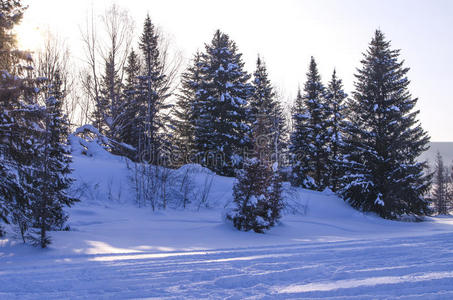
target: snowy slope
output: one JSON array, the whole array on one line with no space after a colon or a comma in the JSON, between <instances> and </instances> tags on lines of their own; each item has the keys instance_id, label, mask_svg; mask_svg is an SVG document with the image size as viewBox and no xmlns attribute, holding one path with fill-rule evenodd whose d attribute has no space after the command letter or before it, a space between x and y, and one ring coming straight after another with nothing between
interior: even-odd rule
<instances>
[{"instance_id":1,"label":"snowy slope","mask_svg":"<svg viewBox=\"0 0 453 300\"><path fill-rule=\"evenodd\" d=\"M111 299L156 298L181 299L220 298L241 299L245 298L284 299L292 298L361 299L453 299L453 217L431 218L421 223L406 223L383 220L373 215L365 215L356 211L332 194L286 188L286 200L291 208L285 212L282 223L265 234L237 231L222 220L223 209L231 200L232 179L215 176L208 201L209 208L192 205L187 210L175 209L153 212L150 207L139 208L135 205L129 177L130 172L124 159L100 151L91 157L75 154L73 166L77 180L73 192L81 196L82 202L69 209L71 232L52 232L53 243L48 250L36 249L19 243L10 236L0 242L0 299ZM208 173L200 169L196 184L202 185Z\"/></svg>"}]
</instances>

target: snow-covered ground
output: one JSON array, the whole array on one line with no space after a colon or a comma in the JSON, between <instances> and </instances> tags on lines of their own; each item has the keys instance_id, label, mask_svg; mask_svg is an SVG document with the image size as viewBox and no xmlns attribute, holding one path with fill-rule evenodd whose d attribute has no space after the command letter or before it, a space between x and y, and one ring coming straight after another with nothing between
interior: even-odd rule
<instances>
[{"instance_id":1,"label":"snow-covered ground","mask_svg":"<svg viewBox=\"0 0 453 300\"><path fill-rule=\"evenodd\" d=\"M135 205L125 160L106 154L96 154L94 158L75 155L73 164L77 180L75 192L80 194L83 201L69 210L71 231L52 232L53 242L49 249L41 250L22 244L9 236L0 242L0 299L118 299L151 298L191 299L212 298L242 299L247 298L284 299L453 299L453 218L447 217L428 218L426 222L408 223L383 220L375 216L359 213L332 194L292 189L287 195L287 201L297 213L286 212L281 224L264 234L237 231L222 220L223 207L231 200L232 179L215 176L208 201L210 208L191 206L186 209L169 209L152 212L150 207L139 208Z\"/></svg>"}]
</instances>

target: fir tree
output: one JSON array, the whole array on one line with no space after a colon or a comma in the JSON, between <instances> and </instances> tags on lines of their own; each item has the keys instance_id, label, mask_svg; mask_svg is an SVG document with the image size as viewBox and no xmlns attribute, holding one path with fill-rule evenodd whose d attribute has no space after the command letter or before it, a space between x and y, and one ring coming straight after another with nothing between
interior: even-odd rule
<instances>
[{"instance_id":1,"label":"fir tree","mask_svg":"<svg viewBox=\"0 0 453 300\"><path fill-rule=\"evenodd\" d=\"M325 98L325 90L318 72L317 65L312 56L310 63L303 95L299 94L296 100L293 118L294 130L291 140L291 149L293 157L293 168L292 181L293 185L301 186L313 189L322 190L328 186L329 182L327 167L329 155L327 147L329 135L328 130L329 109L326 107Z\"/></svg>"},{"instance_id":2,"label":"fir tree","mask_svg":"<svg viewBox=\"0 0 453 300\"><path fill-rule=\"evenodd\" d=\"M231 220L234 226L239 230L247 231L252 230L258 233L262 233L266 230L274 226L280 217L282 206L282 191L281 178L278 171L278 162L272 164L267 150L272 142L268 140L260 141L257 139L268 131L267 120L270 116L259 115L253 128L253 136L254 150L253 157L244 159L243 169L238 171L236 177L236 182L233 188L234 203L235 205L231 212L227 214L227 219Z\"/></svg>"},{"instance_id":3,"label":"fir tree","mask_svg":"<svg viewBox=\"0 0 453 300\"><path fill-rule=\"evenodd\" d=\"M308 145L305 140L308 135L308 128L306 125L308 122L308 113L302 97L301 91L299 88L293 109L292 114L293 130L291 134L289 148L292 164L292 172L290 180L293 186L301 186L305 188L313 188L313 183L308 176L309 170L308 161L304 158L303 154L308 152Z\"/></svg>"},{"instance_id":4,"label":"fir tree","mask_svg":"<svg viewBox=\"0 0 453 300\"><path fill-rule=\"evenodd\" d=\"M115 60L111 52L105 62L105 70L100 83L100 101L96 104L97 114L102 115L103 123L106 127L105 130L98 128L101 132L105 131L107 136L112 139L117 140L119 139L119 116L121 111L122 101L121 94L122 84L120 76L115 64Z\"/></svg>"},{"instance_id":5,"label":"fir tree","mask_svg":"<svg viewBox=\"0 0 453 300\"><path fill-rule=\"evenodd\" d=\"M2 70L0 78L0 222L11 223L10 213L20 204L20 198L16 196L21 190L17 173L17 165L14 154L14 146L13 142L18 138L14 133L12 129L15 120L12 113L18 108L20 95L22 92L22 80L9 74L6 70ZM0 223L0 237L4 232Z\"/></svg>"},{"instance_id":6,"label":"fir tree","mask_svg":"<svg viewBox=\"0 0 453 300\"><path fill-rule=\"evenodd\" d=\"M138 80L138 76L140 72L140 62L139 58L133 49L129 54L127 59L127 63L125 67L125 74L126 76L125 81L125 85L124 90L126 91L135 90L133 89L137 86Z\"/></svg>"},{"instance_id":7,"label":"fir tree","mask_svg":"<svg viewBox=\"0 0 453 300\"><path fill-rule=\"evenodd\" d=\"M138 131L139 127L136 118L140 107L137 101L137 97L138 77L140 73L140 62L138 56L133 49L128 56L125 68L125 81L122 93L122 97L123 101L118 118L118 130L119 134L118 140L134 147L138 147L138 138L140 134Z\"/></svg>"},{"instance_id":8,"label":"fir tree","mask_svg":"<svg viewBox=\"0 0 453 300\"><path fill-rule=\"evenodd\" d=\"M46 181L43 175L43 169L50 170L59 166L53 161L43 165L43 158L51 140L46 138L47 124L54 124L54 131L64 127L55 117L51 123L47 123L46 108L40 105L39 99L44 95L45 89L39 89L43 86L44 78L34 78L31 57L28 53L18 51L15 47L14 38L11 34L11 29L21 19L23 8L19 1L1 1L2 11L0 23L0 30L2 38L1 48L2 64L2 74L0 82L0 172L2 176L0 183L0 205L1 219L15 223L24 241L30 236L30 229L37 226L35 215L37 204L45 198L54 197L50 188L58 184L63 176L64 172L56 171L58 175ZM46 207L40 211L44 214L62 215L58 210ZM47 238L42 239L47 244Z\"/></svg>"},{"instance_id":9,"label":"fir tree","mask_svg":"<svg viewBox=\"0 0 453 300\"><path fill-rule=\"evenodd\" d=\"M385 218L395 219L402 215L423 215L429 212L428 203L423 196L428 191L430 176L424 173L425 162L416 162L421 153L427 149L429 138L416 118L419 111L414 110L417 99L412 97L408 90L409 81L406 76L409 69L403 67L403 62L399 60L399 50L393 50L381 31L377 30L362 61L362 66L356 75L355 90L353 97L348 103L348 121L346 127L346 174L343 178L343 186L341 193L346 201L354 207L364 211L373 211Z\"/></svg>"},{"instance_id":10,"label":"fir tree","mask_svg":"<svg viewBox=\"0 0 453 300\"><path fill-rule=\"evenodd\" d=\"M436 159L435 171L434 173L433 199L438 214L444 215L448 214L452 204L453 199L452 190L452 181L451 174L449 174L448 170L444 165L442 157L439 152L437 152Z\"/></svg>"},{"instance_id":11,"label":"fir tree","mask_svg":"<svg viewBox=\"0 0 453 300\"><path fill-rule=\"evenodd\" d=\"M172 123L174 133L175 147L177 151L184 160L184 163L188 163L185 160L195 148L195 121L197 118L195 105L197 97L197 92L201 79L201 53L197 52L187 70L181 75L181 87L177 96L177 102L173 109L173 115L174 117Z\"/></svg>"},{"instance_id":12,"label":"fir tree","mask_svg":"<svg viewBox=\"0 0 453 300\"><path fill-rule=\"evenodd\" d=\"M165 101L169 97L168 90L168 80L164 72L164 64L159 49L159 35L148 14L145 20L143 32L140 38L139 46L142 56L142 72L138 77L136 104L135 105L137 109L136 116L136 123L138 136L134 137L134 142L132 145L137 149L139 153L145 152L152 157L156 158L165 142L164 133L168 118L165 113L170 107Z\"/></svg>"},{"instance_id":13,"label":"fir tree","mask_svg":"<svg viewBox=\"0 0 453 300\"><path fill-rule=\"evenodd\" d=\"M25 9L19 0L2 0L0 4L0 120L0 220L7 223L20 220L21 230L25 230L27 205L25 197L25 186L21 184L21 175L31 162L30 156L34 151L32 143L35 139L37 126L34 114L40 108L32 104L35 97L35 81L31 76L31 57L29 53L16 49L16 39L13 29L21 20ZM2 227L0 223L0 235L2 232Z\"/></svg>"},{"instance_id":14,"label":"fir tree","mask_svg":"<svg viewBox=\"0 0 453 300\"><path fill-rule=\"evenodd\" d=\"M234 174L234 169L241 166L244 148L248 147L250 143L249 133L250 129L247 123L247 101L251 94L252 88L248 81L250 77L243 69L244 65L235 43L225 34L217 30L211 43L206 46L206 53L202 54L201 62L202 66L201 81L197 91L197 98L195 103L197 119L196 118L195 134L196 150L200 159L200 162L219 174L230 176Z\"/></svg>"},{"instance_id":15,"label":"fir tree","mask_svg":"<svg viewBox=\"0 0 453 300\"><path fill-rule=\"evenodd\" d=\"M7 223L9 223L8 216L11 208L11 204L10 202L13 196L17 192L13 189L16 187L14 175L6 169L3 163L1 163L0 166L0 221ZM0 237L4 236L4 230L0 224ZM6 159L2 156L0 156L0 160L4 161Z\"/></svg>"},{"instance_id":16,"label":"fir tree","mask_svg":"<svg viewBox=\"0 0 453 300\"><path fill-rule=\"evenodd\" d=\"M258 57L256 64L256 71L254 72L253 85L253 93L250 102L249 112L251 128L254 128L257 124L258 118L263 117L266 123L262 136L258 137L259 142L264 142L269 141L269 149L266 149L267 152L272 153L271 160L277 162L285 146L285 141L286 127L284 118L282 108L271 85L268 75L266 67L263 61Z\"/></svg>"},{"instance_id":17,"label":"fir tree","mask_svg":"<svg viewBox=\"0 0 453 300\"><path fill-rule=\"evenodd\" d=\"M9 74L20 75L23 71L23 62L29 60L30 54L24 51L19 51L17 48L17 42L15 33L13 32L13 28L21 22L26 7L23 6L20 0L1 0L0 4L0 70L1 70Z\"/></svg>"},{"instance_id":18,"label":"fir tree","mask_svg":"<svg viewBox=\"0 0 453 300\"><path fill-rule=\"evenodd\" d=\"M24 77L13 77L16 84L12 84L17 91L9 100L11 100L11 110L7 112L11 118L11 122L8 127L6 142L7 146L6 157L17 177L17 186L16 193L12 195L13 199L12 204L12 220L19 230L24 243L28 229L32 226L30 222L31 204L38 197L37 188L42 187L35 184L35 175L37 158L40 152L39 147L41 140L43 112L45 108L37 103L38 96L41 92L38 86L42 85L42 79L36 80L32 77L31 65L29 71Z\"/></svg>"},{"instance_id":19,"label":"fir tree","mask_svg":"<svg viewBox=\"0 0 453 300\"><path fill-rule=\"evenodd\" d=\"M140 37L139 44L140 56L133 51L128 56L125 68L125 81L122 96L123 101L117 121L118 140L132 147L136 153L133 159L138 160L140 157L148 159L155 158L162 146L167 143L167 135L165 134L169 120L167 112L171 106L165 102L169 96L169 82L164 69L164 61L159 49L160 45L160 37L148 14L145 20L142 33Z\"/></svg>"},{"instance_id":20,"label":"fir tree","mask_svg":"<svg viewBox=\"0 0 453 300\"><path fill-rule=\"evenodd\" d=\"M69 177L71 170L69 166L71 161L69 148L67 144L67 138L69 133L68 122L62 111L62 103L65 92L62 88L62 84L59 72L56 69L53 81L49 83L50 95L46 101L46 105L44 113L44 126L38 150L38 155L36 155L33 164L34 167L31 174L33 178L32 188L34 192L30 202L30 214L31 226L35 229L29 234L29 238L34 244L45 248L51 241L46 231L57 229L61 229L67 218L63 210L63 206L69 206L74 203L76 199L68 195L68 189L72 183L73 179Z\"/></svg>"},{"instance_id":21,"label":"fir tree","mask_svg":"<svg viewBox=\"0 0 453 300\"><path fill-rule=\"evenodd\" d=\"M329 162L328 167L328 174L329 182L328 186L334 191L338 190L339 180L342 176L343 152L344 145L343 138L345 115L344 109L345 109L344 101L348 95L343 90L342 80L337 77L335 69L331 79L327 87L326 100L326 107L329 111L330 118L328 121L328 132L329 136L328 143Z\"/></svg>"},{"instance_id":22,"label":"fir tree","mask_svg":"<svg viewBox=\"0 0 453 300\"><path fill-rule=\"evenodd\" d=\"M18 193L14 195L15 200L13 208L13 221L17 226L25 243L28 236L28 230L33 227L31 215L31 208L33 204L40 199L40 189L43 188L37 173L39 167L38 163L40 155L40 147L42 140L42 127L38 125L42 122L44 108L38 105L31 100L37 98L32 91L23 95L26 102L22 102L19 108L11 113L15 120L11 127L14 133L11 139L12 144L10 149L10 153L16 165L16 171L18 176L19 186Z\"/></svg>"}]
</instances>

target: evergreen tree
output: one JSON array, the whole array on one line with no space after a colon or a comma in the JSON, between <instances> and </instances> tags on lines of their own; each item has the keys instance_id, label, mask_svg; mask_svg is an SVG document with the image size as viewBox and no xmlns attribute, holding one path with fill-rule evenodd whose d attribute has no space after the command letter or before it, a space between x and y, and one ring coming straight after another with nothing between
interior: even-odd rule
<instances>
[{"instance_id":1,"label":"evergreen tree","mask_svg":"<svg viewBox=\"0 0 453 300\"><path fill-rule=\"evenodd\" d=\"M0 165L0 221L7 223L9 223L8 217L11 207L10 201L15 193L14 188L16 187L15 180L14 176L10 170L6 169L2 162ZM4 236L4 231L2 226L0 224L0 237ZM6 159L2 156L0 156L0 160L4 161Z\"/></svg>"},{"instance_id":2,"label":"evergreen tree","mask_svg":"<svg viewBox=\"0 0 453 300\"><path fill-rule=\"evenodd\" d=\"M234 174L234 169L241 166L244 148L249 146L250 140L248 134L250 130L247 120L247 101L251 94L252 88L248 81L250 77L243 69L244 64L241 58L242 54L238 53L236 44L225 34L217 30L211 43L206 46L206 53L202 54L201 60L202 68L200 84L196 92L197 98L194 104L196 108L196 118L195 134L196 150L200 159L200 162L219 174L230 176Z\"/></svg>"},{"instance_id":3,"label":"evergreen tree","mask_svg":"<svg viewBox=\"0 0 453 300\"><path fill-rule=\"evenodd\" d=\"M453 199L452 190L452 181L451 174L449 174L448 170L444 165L442 157L439 152L437 152L436 159L436 163L434 175L433 199L438 214L444 215L448 214L451 208Z\"/></svg>"},{"instance_id":4,"label":"evergreen tree","mask_svg":"<svg viewBox=\"0 0 453 300\"><path fill-rule=\"evenodd\" d=\"M105 62L105 70L100 83L100 101L96 104L96 108L99 112L96 114L102 115L103 125L105 125L105 130L99 129L101 132L105 131L107 136L112 139L117 140L120 138L119 121L119 116L121 111L122 101L121 93L122 85L121 79L119 75L119 70L116 69L114 57L111 52Z\"/></svg>"},{"instance_id":5,"label":"evergreen tree","mask_svg":"<svg viewBox=\"0 0 453 300\"><path fill-rule=\"evenodd\" d=\"M227 219L231 220L236 228L239 230L247 231L252 230L258 233L262 233L266 230L274 226L280 217L281 210L283 206L282 201L282 191L281 178L278 171L278 162L272 164L270 160L268 149L273 142L269 140L260 141L257 139L268 131L268 125L267 123L269 116L259 115L253 128L253 136L254 150L253 157L244 159L243 169L238 171L236 177L236 182L233 188L234 203L235 205L231 212L227 214Z\"/></svg>"},{"instance_id":6,"label":"evergreen tree","mask_svg":"<svg viewBox=\"0 0 453 300\"><path fill-rule=\"evenodd\" d=\"M126 74L125 82L125 86L124 90L129 91L133 90L137 86L139 73L140 73L140 62L139 58L133 49L129 54L127 59L127 63L125 67L125 76Z\"/></svg>"},{"instance_id":7,"label":"evergreen tree","mask_svg":"<svg viewBox=\"0 0 453 300\"><path fill-rule=\"evenodd\" d=\"M15 196L20 193L21 189L17 172L18 163L15 160L17 152L14 151L16 145L14 142L19 138L12 129L13 126L19 129L15 125L14 113L19 108L20 104L19 100L22 93L24 92L23 87L23 80L17 77L10 75L6 70L2 70L0 78L0 166L0 220L6 223L10 223L11 219L11 212L21 204L21 198ZM0 237L4 232L0 223Z\"/></svg>"},{"instance_id":8,"label":"evergreen tree","mask_svg":"<svg viewBox=\"0 0 453 300\"><path fill-rule=\"evenodd\" d=\"M34 185L34 178L33 173L36 167L35 165L36 159L39 153L39 146L42 129L42 122L43 107L38 104L37 100L41 90L37 87L41 85L41 79L36 80L32 76L32 68L30 64L26 73L20 73L24 77L16 76L12 76L8 73L4 73L3 79L6 79L6 89L14 90L14 92L4 94L2 100L8 101L6 115L9 122L3 132L4 150L5 162L14 175L9 178L15 178L14 193L9 193L12 214L11 215L11 221L16 224L25 243L26 233L30 226L30 206L36 194L36 189Z\"/></svg>"},{"instance_id":9,"label":"evergreen tree","mask_svg":"<svg viewBox=\"0 0 453 300\"><path fill-rule=\"evenodd\" d=\"M343 138L345 115L344 109L345 109L344 101L348 95L343 90L342 80L337 77L335 69L331 79L327 87L326 100L326 107L329 111L330 118L328 121L328 132L329 136L328 143L329 163L327 169L328 169L329 187L334 191L338 190L339 180L342 176L343 152L344 145Z\"/></svg>"},{"instance_id":10,"label":"evergreen tree","mask_svg":"<svg viewBox=\"0 0 453 300\"><path fill-rule=\"evenodd\" d=\"M40 179L37 175L37 171L39 167L38 163L40 154L40 145L42 141L42 129L41 120L42 122L44 108L34 101L37 97L35 87L29 86L22 95L21 99L22 101L17 109L10 112L14 119L12 126L12 132L10 148L10 154L16 166L15 171L17 172L19 184L19 191L13 196L15 200L13 208L13 221L17 226L24 242L28 236L28 231L33 225L31 222L31 207L33 203L39 200L39 195L40 189L44 187L39 183Z\"/></svg>"},{"instance_id":11,"label":"evergreen tree","mask_svg":"<svg viewBox=\"0 0 453 300\"><path fill-rule=\"evenodd\" d=\"M0 77L0 150L0 220L16 223L24 242L30 235L30 228L38 226L35 216L37 204L48 198L54 200L56 194L52 192L51 187L58 186L64 176L64 171L57 169L57 175L49 178L42 176L44 170L53 170L59 166L53 160L45 165L43 158L45 153L53 153L49 157L53 157L54 152L44 151L52 140L47 139L47 125L52 124L54 130L67 128L58 122L58 115L50 122L46 122L46 108L40 105L39 99L44 93L45 89L39 89L43 86L44 78L34 78L30 55L15 49L14 37L11 33L13 26L19 22L23 11L20 1L1 1L2 12L0 16L1 54L2 73ZM43 206L42 214L62 215L62 211ZM46 245L48 241L46 237L44 240Z\"/></svg>"},{"instance_id":12,"label":"evergreen tree","mask_svg":"<svg viewBox=\"0 0 453 300\"><path fill-rule=\"evenodd\" d=\"M159 47L159 35L148 14L145 20L143 32L140 38L139 47L142 53L142 64L143 68L142 72L138 77L136 104L135 105L137 109L136 116L136 123L138 136L135 136L133 145L139 153L145 152L152 157L156 158L160 150L165 143L164 131L169 120L165 113L170 107L165 101L169 97L168 90L168 80L164 72L164 63L160 54Z\"/></svg>"},{"instance_id":13,"label":"evergreen tree","mask_svg":"<svg viewBox=\"0 0 453 300\"><path fill-rule=\"evenodd\" d=\"M430 178L424 171L426 163L416 162L421 153L427 149L429 137L416 118L419 111L414 110L417 99L412 97L408 90L409 81L406 76L409 69L403 67L403 62L399 60L399 50L393 50L381 31L377 30L362 61L362 66L356 75L355 90L353 97L348 103L348 121L346 127L345 147L346 174L343 178L343 186L341 193L346 201L356 208L366 211L373 211L385 218L395 219L404 214L415 215L423 215L429 212L428 203L423 196L428 191Z\"/></svg>"},{"instance_id":14,"label":"evergreen tree","mask_svg":"<svg viewBox=\"0 0 453 300\"><path fill-rule=\"evenodd\" d=\"M293 108L292 114L293 128L291 135L289 148L292 164L292 172L290 181L293 186L301 186L305 188L314 188L313 180L308 176L309 170L308 162L303 155L308 152L308 145L306 142L306 138L308 135L309 130L306 125L308 122L308 113L300 90L299 88Z\"/></svg>"},{"instance_id":15,"label":"evergreen tree","mask_svg":"<svg viewBox=\"0 0 453 300\"><path fill-rule=\"evenodd\" d=\"M13 28L21 22L26 7L23 6L20 0L0 0L0 70L8 73L9 74L20 75L23 71L23 62L30 60L30 54L24 51L19 51L17 48L17 42L15 33L13 32Z\"/></svg>"},{"instance_id":16,"label":"evergreen tree","mask_svg":"<svg viewBox=\"0 0 453 300\"><path fill-rule=\"evenodd\" d=\"M294 127L294 131L291 138L291 149L293 157L293 164L292 185L301 186L313 189L322 190L328 186L329 182L327 166L328 166L329 153L327 148L329 136L328 129L329 110L326 106L325 94L325 90L318 72L317 65L314 58L312 57L310 63L303 95L298 94L298 98L296 100L293 118Z\"/></svg>"},{"instance_id":17,"label":"evergreen tree","mask_svg":"<svg viewBox=\"0 0 453 300\"><path fill-rule=\"evenodd\" d=\"M51 242L46 231L57 229L61 229L67 218L63 210L63 206L69 206L74 203L76 199L68 195L67 191L71 184L73 179L69 177L71 170L69 166L71 161L70 154L70 150L67 144L67 139L69 132L67 119L62 110L62 105L65 92L62 88L62 84L59 72L56 69L53 81L49 83L49 97L46 101L46 105L44 113L44 127L42 132L42 136L39 142L38 153L34 158L32 171L30 175L33 179L32 185L33 194L30 200L30 214L31 226L35 229L29 234L29 239L35 244L44 248Z\"/></svg>"},{"instance_id":18,"label":"evergreen tree","mask_svg":"<svg viewBox=\"0 0 453 300\"><path fill-rule=\"evenodd\" d=\"M122 97L123 101L118 118L118 130L119 134L118 140L132 146L137 147L138 143L138 138L140 134L138 130L139 129L136 117L137 117L140 106L137 101L137 95L138 77L140 73L140 62L138 56L133 49L128 56L125 68L125 81L122 93Z\"/></svg>"},{"instance_id":19,"label":"evergreen tree","mask_svg":"<svg viewBox=\"0 0 453 300\"><path fill-rule=\"evenodd\" d=\"M20 219L22 224L26 224L25 219L25 209L26 205L24 188L20 180L20 174L31 163L28 155L33 153L33 137L36 132L32 117L38 107L30 105L35 97L34 80L30 77L31 71L31 57L29 53L16 49L16 39L13 29L21 20L25 9L19 0L1 0L0 5L0 121L0 221L8 223ZM0 236L3 231L0 223Z\"/></svg>"},{"instance_id":20,"label":"evergreen tree","mask_svg":"<svg viewBox=\"0 0 453 300\"><path fill-rule=\"evenodd\" d=\"M164 69L164 58L161 54L159 49L160 45L160 37L148 14L145 20L142 34L141 34L139 43L140 57L133 50L128 56L125 68L125 81L122 94L123 101L117 119L118 140L132 147L136 154L133 158L137 160L141 158L151 159L156 157L162 147L168 143L166 131L169 122L168 111L171 106L165 102L169 96L169 82Z\"/></svg>"},{"instance_id":21,"label":"evergreen tree","mask_svg":"<svg viewBox=\"0 0 453 300\"><path fill-rule=\"evenodd\" d=\"M267 204L266 202L267 210L267 217L266 219L271 227L275 225L279 221L281 217L281 213L284 207L283 197L282 192L283 194L283 188L282 184L283 180L280 170L280 166L278 162L274 162L272 165L272 173L270 181L270 185L267 189Z\"/></svg>"},{"instance_id":22,"label":"evergreen tree","mask_svg":"<svg viewBox=\"0 0 453 300\"><path fill-rule=\"evenodd\" d=\"M256 64L256 71L254 72L253 87L253 93L250 99L250 104L249 114L251 127L253 128L257 125L258 119L261 117L265 119L266 125L264 130L262 136L258 137L258 142L264 142L269 141L269 147L266 151L273 154L270 157L272 161L278 162L281 154L285 146L285 136L286 132L285 117L284 119L282 108L271 85L268 75L266 67L263 61L258 57Z\"/></svg>"},{"instance_id":23,"label":"evergreen tree","mask_svg":"<svg viewBox=\"0 0 453 300\"><path fill-rule=\"evenodd\" d=\"M182 158L191 158L187 156L195 149L195 121L197 118L195 105L197 97L197 92L201 79L201 53L197 52L194 57L190 65L181 77L181 87L177 96L177 102L173 109L173 115L174 117L172 123L174 134L175 145L176 149Z\"/></svg>"}]
</instances>

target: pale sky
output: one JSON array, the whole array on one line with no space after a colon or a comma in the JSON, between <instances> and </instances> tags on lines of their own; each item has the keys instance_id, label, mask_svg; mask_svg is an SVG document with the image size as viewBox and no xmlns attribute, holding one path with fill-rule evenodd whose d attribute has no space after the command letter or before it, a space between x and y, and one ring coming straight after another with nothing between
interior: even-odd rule
<instances>
[{"instance_id":1,"label":"pale sky","mask_svg":"<svg viewBox=\"0 0 453 300\"><path fill-rule=\"evenodd\" d=\"M411 69L408 75L411 82L410 89L413 95L419 98L418 107L421 112L419 117L425 130L429 132L432 141L453 141L453 96L451 90L453 83L453 1L447 0L424 1L416 0L361 0L263 1L231 0L225 1L203 0L178 1L174 0L96 0L63 1L59 0L22 1L29 5L19 32L22 46L32 49L41 41L40 33L47 29L66 40L77 63L81 64L82 54L79 29L84 23L87 14L93 6L95 12L101 13L113 3L128 9L136 24L136 35L140 34L144 18L148 12L153 22L163 30L171 39L175 48L182 52L185 58L190 58L197 49L203 49L205 43L210 41L215 30L220 29L231 36L242 53L248 71L252 73L258 53L266 61L273 84L283 91L285 98L292 99L295 95L299 84L303 86L310 56L316 57L324 83L328 82L334 67L343 80L346 92L351 93L356 68L360 66L361 53L365 51L373 35L375 29L380 28L392 42L393 47L402 49L402 57Z\"/></svg>"}]
</instances>

